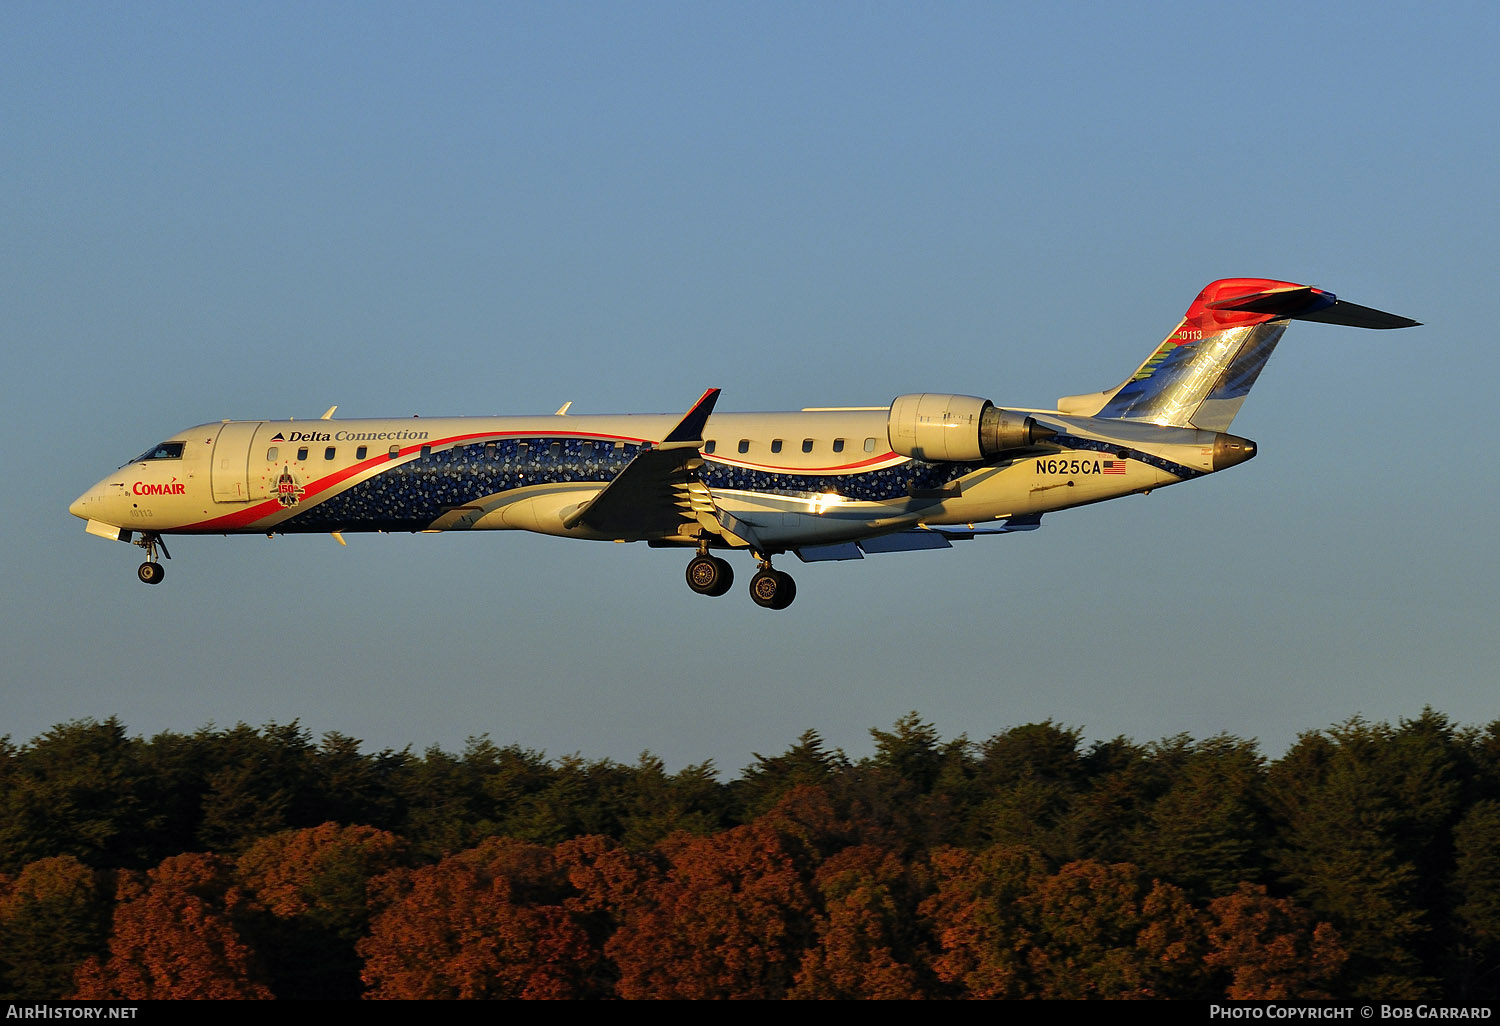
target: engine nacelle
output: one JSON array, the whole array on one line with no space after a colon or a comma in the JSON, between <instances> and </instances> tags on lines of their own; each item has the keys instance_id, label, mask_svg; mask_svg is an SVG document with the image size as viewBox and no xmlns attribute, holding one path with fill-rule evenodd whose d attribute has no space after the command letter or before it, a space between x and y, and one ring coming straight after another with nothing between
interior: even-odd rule
<instances>
[{"instance_id":1,"label":"engine nacelle","mask_svg":"<svg viewBox=\"0 0 1500 1026\"><path fill-rule=\"evenodd\" d=\"M969 462L993 458L1008 451L1027 448L1055 434L1051 429L1038 425L1033 418L996 407L988 400L966 395L924 393L898 396L892 403L888 421L888 436L893 451L904 456L931 461Z\"/></svg>"}]
</instances>

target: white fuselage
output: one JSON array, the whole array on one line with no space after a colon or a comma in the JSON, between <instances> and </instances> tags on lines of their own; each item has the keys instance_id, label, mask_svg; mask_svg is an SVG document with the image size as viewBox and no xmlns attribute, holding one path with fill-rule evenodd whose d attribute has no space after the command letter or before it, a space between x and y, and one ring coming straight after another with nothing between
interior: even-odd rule
<instances>
[{"instance_id":1,"label":"white fuselage","mask_svg":"<svg viewBox=\"0 0 1500 1026\"><path fill-rule=\"evenodd\" d=\"M227 421L194 426L163 443L166 455L134 461L105 477L70 507L94 529L166 533L262 533L521 529L560 536L695 544L699 538L691 488L684 486L681 515L627 537L564 524L565 517L598 494L638 454L674 428L673 415L548 416L286 421ZM866 537L919 526L973 524L1038 514L1160 487L1213 471L1214 432L1027 411L1059 435L1047 445L1013 459L966 462L924 461L894 453L888 434L888 408L776 413L716 413L706 421L696 476L706 506L751 527L761 547L776 551Z\"/></svg>"}]
</instances>

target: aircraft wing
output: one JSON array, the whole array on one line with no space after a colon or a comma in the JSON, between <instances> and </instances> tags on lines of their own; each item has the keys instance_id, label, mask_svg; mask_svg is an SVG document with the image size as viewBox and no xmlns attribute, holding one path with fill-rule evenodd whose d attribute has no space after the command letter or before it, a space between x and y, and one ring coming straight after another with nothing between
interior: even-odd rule
<instances>
[{"instance_id":1,"label":"aircraft wing","mask_svg":"<svg viewBox=\"0 0 1500 1026\"><path fill-rule=\"evenodd\" d=\"M680 522L693 517L686 489L702 462L699 452L703 443L703 430L721 391L715 387L706 391L663 441L641 451L601 492L562 519L568 529L582 525L604 534L631 539L674 530Z\"/></svg>"}]
</instances>

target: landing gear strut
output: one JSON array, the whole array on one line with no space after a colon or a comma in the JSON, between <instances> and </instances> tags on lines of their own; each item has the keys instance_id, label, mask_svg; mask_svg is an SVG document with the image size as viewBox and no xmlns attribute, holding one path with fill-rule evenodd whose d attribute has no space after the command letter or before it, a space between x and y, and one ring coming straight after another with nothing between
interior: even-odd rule
<instances>
[{"instance_id":1,"label":"landing gear strut","mask_svg":"<svg viewBox=\"0 0 1500 1026\"><path fill-rule=\"evenodd\" d=\"M171 558L166 546L156 532L142 532L141 537L135 540L134 544L146 550L148 559L138 567L138 577L143 583L154 584L160 583L164 576L164 567L156 560L158 547L166 560Z\"/></svg>"}]
</instances>

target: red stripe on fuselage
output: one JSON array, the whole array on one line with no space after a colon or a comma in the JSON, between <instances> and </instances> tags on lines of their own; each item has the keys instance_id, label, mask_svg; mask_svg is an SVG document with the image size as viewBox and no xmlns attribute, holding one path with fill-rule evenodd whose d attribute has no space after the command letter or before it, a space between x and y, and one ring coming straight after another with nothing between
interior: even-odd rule
<instances>
[{"instance_id":1,"label":"red stripe on fuselage","mask_svg":"<svg viewBox=\"0 0 1500 1026\"><path fill-rule=\"evenodd\" d=\"M723 464L778 473L795 474L819 474L830 475L855 471L891 461L905 459L892 451L885 454L855 463L821 467L798 467L782 465L762 464L729 458L718 454L705 454L706 458Z\"/></svg>"}]
</instances>

